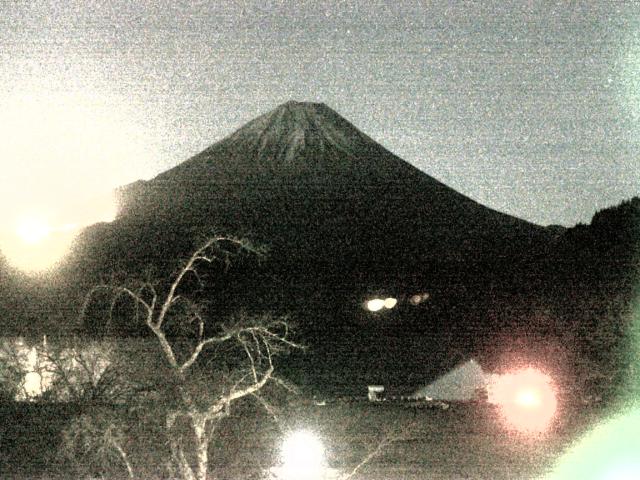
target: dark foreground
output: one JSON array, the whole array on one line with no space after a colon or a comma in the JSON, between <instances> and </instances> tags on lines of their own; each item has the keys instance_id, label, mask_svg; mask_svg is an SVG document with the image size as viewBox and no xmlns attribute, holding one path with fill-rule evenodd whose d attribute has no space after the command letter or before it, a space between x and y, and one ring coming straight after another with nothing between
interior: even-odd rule
<instances>
[{"instance_id":1,"label":"dark foreground","mask_svg":"<svg viewBox=\"0 0 640 480\"><path fill-rule=\"evenodd\" d=\"M580 407L565 407L546 435L525 435L512 431L504 425L494 407L482 403L453 404L446 410L438 408L416 408L415 404L400 402L372 403L354 400L330 402L323 406L308 402L297 402L279 412L277 424L270 416L256 412L250 404L220 427L218 439L212 449L212 478L227 479L259 479L261 473L277 462L279 446L286 432L301 429L312 431L321 438L326 447L329 465L343 472L349 472L374 450L379 452L352 478L359 479L522 479L541 478L574 439L594 424L598 412ZM73 405L10 404L2 407L0 429L0 465L2 478L29 479L73 478L78 474L57 455L61 431L78 410ZM130 448L135 449L148 444L137 465L146 478L165 478L162 468L163 454L161 439L156 434L143 438L130 439Z\"/></svg>"}]
</instances>

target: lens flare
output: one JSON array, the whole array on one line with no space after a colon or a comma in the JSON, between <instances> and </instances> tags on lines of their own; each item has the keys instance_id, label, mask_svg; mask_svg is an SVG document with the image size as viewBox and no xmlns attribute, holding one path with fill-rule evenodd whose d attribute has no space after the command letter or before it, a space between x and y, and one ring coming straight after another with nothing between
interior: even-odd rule
<instances>
[{"instance_id":1,"label":"lens flare","mask_svg":"<svg viewBox=\"0 0 640 480\"><path fill-rule=\"evenodd\" d=\"M488 387L488 401L499 406L503 417L510 426L520 431L530 433L539 433L545 431L556 414L557 406L556 394L550 377L535 369L530 368L508 374L494 376Z\"/></svg>"},{"instance_id":2,"label":"lens flare","mask_svg":"<svg viewBox=\"0 0 640 480\"><path fill-rule=\"evenodd\" d=\"M50 270L64 257L69 250L76 233L72 231L60 231L45 223L34 222L28 220L20 223L14 230L0 230L0 250L5 257L12 266L27 273L36 273Z\"/></svg>"},{"instance_id":3,"label":"lens flare","mask_svg":"<svg viewBox=\"0 0 640 480\"><path fill-rule=\"evenodd\" d=\"M0 156L3 160L0 182L0 203L3 207L0 229L0 253L15 268L30 274L51 271L68 254L76 236L82 228L95 223L112 221L117 213L111 192L117 187L148 176L157 163L157 140L124 96L104 89L104 81L94 85L89 76L71 76L83 79L82 86L60 80L55 72L34 66L39 73L30 79L15 74L16 82L4 85L0 97Z\"/></svg>"},{"instance_id":4,"label":"lens flare","mask_svg":"<svg viewBox=\"0 0 640 480\"><path fill-rule=\"evenodd\" d=\"M605 423L600 424L586 435L560 459L550 475L545 478L549 480L571 480L575 479L592 480L628 480L640 478L640 445L637 437L640 430L640 408L611 419Z\"/></svg>"},{"instance_id":5,"label":"lens flare","mask_svg":"<svg viewBox=\"0 0 640 480\"><path fill-rule=\"evenodd\" d=\"M536 408L541 405L541 400L539 392L535 390L531 389L524 389L519 392L516 398L516 403L522 407L531 408Z\"/></svg>"},{"instance_id":6,"label":"lens flare","mask_svg":"<svg viewBox=\"0 0 640 480\"><path fill-rule=\"evenodd\" d=\"M78 233L85 227L100 222L111 222L116 218L118 211L117 199L113 191L83 198L79 197L75 202L59 203L54 197L48 202L42 202L38 205L26 207L18 205L14 212L9 213L7 221L0 228L0 251L14 267L28 273L36 273L50 271L67 255Z\"/></svg>"}]
</instances>

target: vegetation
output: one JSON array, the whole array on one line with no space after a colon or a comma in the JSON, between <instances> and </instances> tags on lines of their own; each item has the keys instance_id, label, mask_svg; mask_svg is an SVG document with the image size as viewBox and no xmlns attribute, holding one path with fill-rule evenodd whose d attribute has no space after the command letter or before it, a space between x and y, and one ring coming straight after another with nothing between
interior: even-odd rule
<instances>
[{"instance_id":1,"label":"vegetation","mask_svg":"<svg viewBox=\"0 0 640 480\"><path fill-rule=\"evenodd\" d=\"M161 431L168 447L163 462L171 477L187 480L204 480L209 478L210 448L222 420L230 418L234 407L241 399L252 398L267 409L271 408L263 394L269 383L291 388L275 375L274 357L299 346L290 339L289 321L268 315L254 316L239 314L225 321L215 319L197 299L197 286L201 284L203 276L215 272L215 264L219 262L223 265L229 261L230 248L247 251L248 247L244 242L216 236L207 240L193 253L166 285L148 280L95 286L87 296L83 312L89 312L94 302L109 304L108 322L115 321L116 314L130 313L130 322L140 322L148 331L148 337L127 350L120 350L121 379L136 386L125 390L131 394L124 402L130 409L127 416ZM113 409L99 409L76 418L65 434L65 449L69 457L78 457L77 465L89 466L120 463L132 479L135 475L136 462L126 445L128 422L113 415ZM206 266L214 266L205 274Z\"/></svg>"},{"instance_id":2,"label":"vegetation","mask_svg":"<svg viewBox=\"0 0 640 480\"><path fill-rule=\"evenodd\" d=\"M324 442L328 465L348 475L366 458L367 463L356 471L353 480L400 478L409 480L429 478L462 478L487 479L538 478L596 417L566 412L544 439L515 436L501 424L495 410L483 405L455 405L447 410L409 408L401 403L387 402L375 404L364 401L327 403L324 407L295 401L280 407L280 427L273 421L269 414L252 402L242 402L232 411L228 420L220 424L211 446L210 478L229 480L265 478L259 474L277 463L284 430L303 428L314 432ZM14 422L5 421L0 427L4 448L11 454L2 470L5 478L24 479L80 478L91 467L93 478L107 480L128 478L127 469L117 451L108 447L109 434L122 441L136 478L158 480L172 478L164 468L167 450L161 421L144 421L131 409L112 407L113 411L89 412L93 418L119 419L124 436L117 436L115 430L108 431L108 422L78 423L78 430L68 429L62 437L59 430L72 419L79 419L80 406L28 403L0 413ZM67 439L74 441L75 458L56 459L52 450Z\"/></svg>"}]
</instances>

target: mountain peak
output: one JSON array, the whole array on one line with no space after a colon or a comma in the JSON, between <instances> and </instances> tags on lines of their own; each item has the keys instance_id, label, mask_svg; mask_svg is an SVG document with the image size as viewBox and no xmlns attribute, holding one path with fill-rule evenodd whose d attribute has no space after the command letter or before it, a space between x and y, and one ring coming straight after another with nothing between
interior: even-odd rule
<instances>
[{"instance_id":1,"label":"mountain peak","mask_svg":"<svg viewBox=\"0 0 640 480\"><path fill-rule=\"evenodd\" d=\"M463 263L469 260L484 261L500 251L501 258L523 249L549 234L540 228L484 207L410 165L367 136L331 108L321 103L291 101L280 105L245 125L232 134L181 164L128 191L122 217L137 225L167 225L172 235L182 236L184 232L209 228L230 232L272 245L275 262L281 262L285 270L297 271L309 258L319 258L318 262L341 276L343 266L352 278L423 275L426 265Z\"/></svg>"},{"instance_id":2,"label":"mountain peak","mask_svg":"<svg viewBox=\"0 0 640 480\"><path fill-rule=\"evenodd\" d=\"M372 179L369 174L392 181L399 165L404 163L349 122L326 104L291 100L281 104L244 125L233 133L176 167L159 175L156 179L159 183L167 184L175 180L187 183L196 182L223 184L242 182L260 177L281 183L296 182L310 182L328 184L339 180L350 181L363 177L369 183ZM409 165L401 165L401 169L409 168Z\"/></svg>"},{"instance_id":3,"label":"mountain peak","mask_svg":"<svg viewBox=\"0 0 640 480\"><path fill-rule=\"evenodd\" d=\"M249 146L260 161L289 164L297 159L305 158L304 152L314 152L339 151L351 156L357 156L365 150L380 149L379 145L359 130L335 111L323 103L301 102L292 100L280 105L245 125L223 141L228 144Z\"/></svg>"},{"instance_id":4,"label":"mountain peak","mask_svg":"<svg viewBox=\"0 0 640 480\"><path fill-rule=\"evenodd\" d=\"M291 100L281 104L270 111L250 122L238 131L251 130L247 128L253 125L261 125L267 123L273 126L300 128L308 127L313 124L320 121L325 122L346 121L336 112L323 103L305 102Z\"/></svg>"},{"instance_id":5,"label":"mountain peak","mask_svg":"<svg viewBox=\"0 0 640 480\"><path fill-rule=\"evenodd\" d=\"M275 110L282 109L296 110L297 109L307 109L328 108L325 103L317 102L310 102L304 101L290 100L283 103L278 106Z\"/></svg>"}]
</instances>

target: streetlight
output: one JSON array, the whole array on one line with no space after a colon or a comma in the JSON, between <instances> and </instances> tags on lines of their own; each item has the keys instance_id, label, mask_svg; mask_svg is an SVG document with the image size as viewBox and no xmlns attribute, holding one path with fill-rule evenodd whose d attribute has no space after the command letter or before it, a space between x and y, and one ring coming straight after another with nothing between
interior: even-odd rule
<instances>
[{"instance_id":1,"label":"streetlight","mask_svg":"<svg viewBox=\"0 0 640 480\"><path fill-rule=\"evenodd\" d=\"M324 446L319 438L314 434L306 430L301 430L292 433L284 440L281 449L280 462L280 466L270 469L277 480L320 480L325 478L327 469Z\"/></svg>"}]
</instances>

